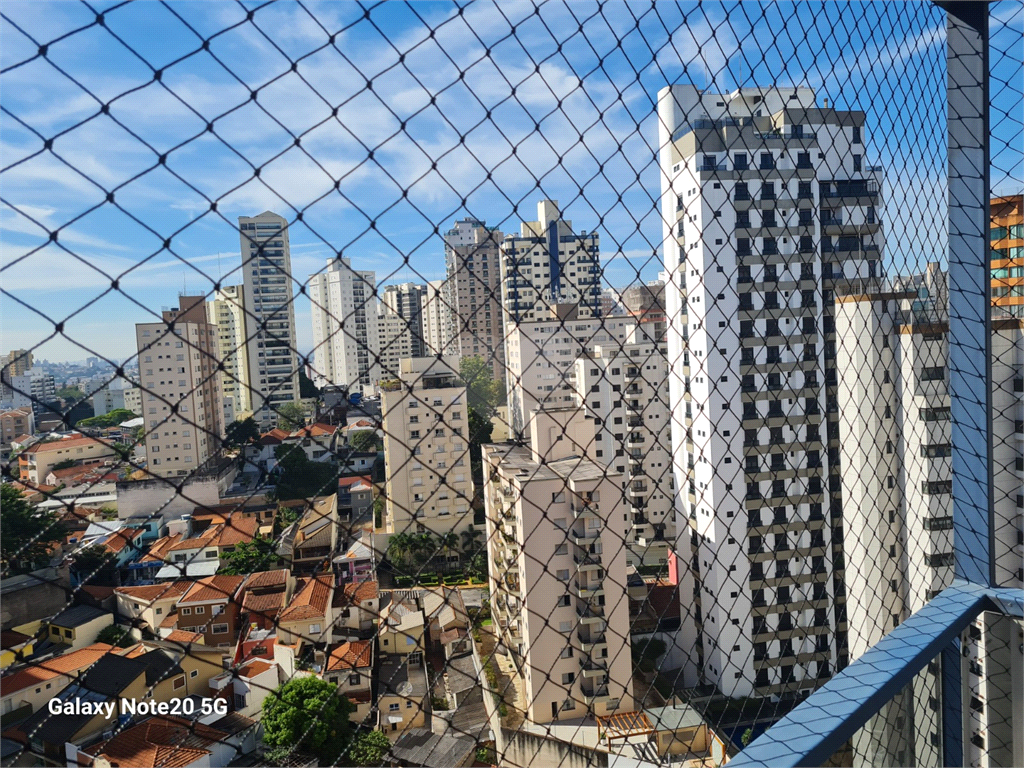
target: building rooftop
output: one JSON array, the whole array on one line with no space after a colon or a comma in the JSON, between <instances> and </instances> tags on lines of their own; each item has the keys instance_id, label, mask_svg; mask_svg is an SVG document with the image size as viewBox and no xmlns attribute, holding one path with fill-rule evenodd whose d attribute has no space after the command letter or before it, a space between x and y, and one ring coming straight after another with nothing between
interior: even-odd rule
<instances>
[{"instance_id":1,"label":"building rooftop","mask_svg":"<svg viewBox=\"0 0 1024 768\"><path fill-rule=\"evenodd\" d=\"M404 731L391 748L391 758L399 764L409 766L454 766L464 764L477 747L477 741L467 736L456 736L449 733L437 734L422 728L415 728Z\"/></svg>"},{"instance_id":2,"label":"building rooftop","mask_svg":"<svg viewBox=\"0 0 1024 768\"><path fill-rule=\"evenodd\" d=\"M32 662L26 667L0 678L0 696L7 696L64 674L69 674L90 666L110 653L118 653L118 649L106 643L96 643L87 647L43 660Z\"/></svg>"},{"instance_id":3,"label":"building rooftop","mask_svg":"<svg viewBox=\"0 0 1024 768\"><path fill-rule=\"evenodd\" d=\"M417 665L410 665L404 656L384 655L381 659L378 681L380 688L380 695L396 695L412 698L419 698L425 696L428 690L427 678L424 669Z\"/></svg>"},{"instance_id":4,"label":"building rooftop","mask_svg":"<svg viewBox=\"0 0 1024 768\"><path fill-rule=\"evenodd\" d=\"M245 575L214 575L197 580L180 599L178 603L195 603L200 602L226 600L231 598L245 580Z\"/></svg>"},{"instance_id":5,"label":"building rooftop","mask_svg":"<svg viewBox=\"0 0 1024 768\"><path fill-rule=\"evenodd\" d=\"M55 616L50 620L50 624L65 628L73 628L84 625L101 617L106 616L113 616L110 612L92 606L84 605L79 605L66 609Z\"/></svg>"},{"instance_id":6,"label":"building rooftop","mask_svg":"<svg viewBox=\"0 0 1024 768\"><path fill-rule=\"evenodd\" d=\"M372 664L373 646L371 641L349 641L330 647L325 672L361 668L369 668Z\"/></svg>"},{"instance_id":7,"label":"building rooftop","mask_svg":"<svg viewBox=\"0 0 1024 768\"><path fill-rule=\"evenodd\" d=\"M542 464L535 462L530 447L517 445L499 444L483 446L486 456L498 458L498 467L507 479L513 479L521 472L523 480L542 480L563 479L577 482L602 480L607 477L617 477L621 474L584 456L571 456L554 460L549 460Z\"/></svg>"},{"instance_id":8,"label":"building rooftop","mask_svg":"<svg viewBox=\"0 0 1024 768\"><path fill-rule=\"evenodd\" d=\"M164 768L182 768L211 755L210 746L227 738L228 733L209 726L175 717L157 716L131 727L108 740L89 747L83 751L96 757L103 757L112 765L121 768L145 768L153 766Z\"/></svg>"}]
</instances>

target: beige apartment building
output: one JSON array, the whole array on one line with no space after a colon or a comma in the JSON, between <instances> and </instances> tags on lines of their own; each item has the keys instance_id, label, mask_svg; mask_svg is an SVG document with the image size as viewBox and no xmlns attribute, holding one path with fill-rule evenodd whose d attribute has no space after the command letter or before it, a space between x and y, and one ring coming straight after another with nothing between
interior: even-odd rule
<instances>
[{"instance_id":1,"label":"beige apartment building","mask_svg":"<svg viewBox=\"0 0 1024 768\"><path fill-rule=\"evenodd\" d=\"M7 452L10 448L11 443L14 439L23 435L32 435L35 430L35 422L33 410L30 404L0 412L0 451Z\"/></svg>"},{"instance_id":2,"label":"beige apartment building","mask_svg":"<svg viewBox=\"0 0 1024 768\"><path fill-rule=\"evenodd\" d=\"M393 380L400 376L401 368L401 360L412 358L413 334L408 322L390 306L384 303L378 303L376 319L378 347L373 350L377 358L376 365L371 367L371 384L377 387L381 382Z\"/></svg>"},{"instance_id":3,"label":"beige apartment building","mask_svg":"<svg viewBox=\"0 0 1024 768\"><path fill-rule=\"evenodd\" d=\"M668 361L663 346L650 341L632 342L644 328L637 325L626 344L599 345L576 360L574 382L578 401L594 424L593 455L624 478L627 520L613 521L617 533L621 533L628 547L627 560L630 565L662 565L667 563L669 543L675 543L674 496L670 412L668 398Z\"/></svg>"},{"instance_id":4,"label":"beige apartment building","mask_svg":"<svg viewBox=\"0 0 1024 768\"><path fill-rule=\"evenodd\" d=\"M206 304L207 320L216 329L218 357L225 366L220 378L224 397L231 399L236 419L252 411L252 403L246 337L246 319L243 287L237 286L222 286Z\"/></svg>"},{"instance_id":5,"label":"beige apartment building","mask_svg":"<svg viewBox=\"0 0 1024 768\"><path fill-rule=\"evenodd\" d=\"M468 412L465 389L458 375L458 359L454 357L401 359L399 378L382 383L382 408L386 470L387 519L386 528L389 533L429 532L436 535L451 532L461 533L473 524L473 514L470 506L474 491L468 449Z\"/></svg>"},{"instance_id":6,"label":"beige apartment building","mask_svg":"<svg viewBox=\"0 0 1024 768\"><path fill-rule=\"evenodd\" d=\"M180 477L194 472L219 450L224 433L221 378L218 374L219 359L218 329L207 321L204 296L180 296L178 309L163 312L162 322L136 324L136 331L145 424L147 459L150 474L162 477Z\"/></svg>"},{"instance_id":7,"label":"beige apartment building","mask_svg":"<svg viewBox=\"0 0 1024 768\"><path fill-rule=\"evenodd\" d=\"M36 485L44 484L46 479L55 466L66 461L73 461L80 465L102 464L108 462L112 463L119 457L111 442L76 433L54 441L40 442L31 445L18 455L19 474L21 479Z\"/></svg>"},{"instance_id":8,"label":"beige apartment building","mask_svg":"<svg viewBox=\"0 0 1024 768\"><path fill-rule=\"evenodd\" d=\"M626 587L626 549L621 529L624 505L621 475L603 461L592 459L593 424L579 407L534 410L529 445L484 445L486 518L491 602L499 638L513 658L527 702L526 718L537 723L633 711L632 674L629 608Z\"/></svg>"},{"instance_id":9,"label":"beige apartment building","mask_svg":"<svg viewBox=\"0 0 1024 768\"><path fill-rule=\"evenodd\" d=\"M504 236L498 229L487 227L485 222L474 218L465 218L457 221L444 235L447 278L442 287L447 333L451 345L446 354L456 354L464 356L481 356L491 364L494 378L503 382L505 375L502 312L502 263L501 244Z\"/></svg>"},{"instance_id":10,"label":"beige apartment building","mask_svg":"<svg viewBox=\"0 0 1024 768\"><path fill-rule=\"evenodd\" d=\"M954 581L950 398L948 387L948 318L945 307L945 275L933 264L925 274L892 280L873 292L839 297L836 310L837 356L840 390L847 605L851 659L859 656ZM963 648L964 710L971 712L964 735L965 765L1019 764L1023 749L1024 713L1013 713L1005 691L1024 688L1024 659L1020 621L985 613L970 625ZM1024 321L998 308L992 319L992 409L996 576L999 586L1020 588L1024 583L1021 516L1024 397ZM942 764L941 727L931 702L942 699L941 667L934 663L915 677L912 687L891 702L860 731L854 741L854 765L905 764Z\"/></svg>"},{"instance_id":11,"label":"beige apartment building","mask_svg":"<svg viewBox=\"0 0 1024 768\"><path fill-rule=\"evenodd\" d=\"M565 407L577 403L574 380L576 358L598 345L612 346L626 343L631 329L636 326L636 320L629 317L582 318L576 305L558 305L542 319L522 321L508 326L505 341L506 384L510 432L518 438L525 439L529 434L528 420L530 412L539 407Z\"/></svg>"}]
</instances>

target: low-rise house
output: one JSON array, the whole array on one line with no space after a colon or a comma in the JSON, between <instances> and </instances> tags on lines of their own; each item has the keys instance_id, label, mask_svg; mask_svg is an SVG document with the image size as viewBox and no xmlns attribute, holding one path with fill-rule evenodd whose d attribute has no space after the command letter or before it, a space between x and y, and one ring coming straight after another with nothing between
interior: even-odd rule
<instances>
[{"instance_id":1,"label":"low-rise house","mask_svg":"<svg viewBox=\"0 0 1024 768\"><path fill-rule=\"evenodd\" d=\"M275 627L277 617L287 605L295 586L295 580L286 568L252 574L239 591L241 614L241 623L243 627L269 630Z\"/></svg>"},{"instance_id":2,"label":"low-rise house","mask_svg":"<svg viewBox=\"0 0 1024 768\"><path fill-rule=\"evenodd\" d=\"M404 731L392 746L387 761L393 766L425 767L442 765L455 767L470 766L474 764L477 745L477 739L448 733L438 734L423 728L411 728Z\"/></svg>"},{"instance_id":3,"label":"low-rise house","mask_svg":"<svg viewBox=\"0 0 1024 768\"><path fill-rule=\"evenodd\" d=\"M329 647L321 677L336 684L340 692L356 706L356 711L350 716L350 720L357 723L364 723L370 715L372 710L373 644L372 640L358 640L345 642Z\"/></svg>"},{"instance_id":4,"label":"low-rise house","mask_svg":"<svg viewBox=\"0 0 1024 768\"><path fill-rule=\"evenodd\" d=\"M322 570L323 564L330 561L337 547L339 531L338 519L337 494L315 499L299 521L297 530L292 541L291 567L293 572L302 573L312 573Z\"/></svg>"},{"instance_id":5,"label":"low-rise house","mask_svg":"<svg viewBox=\"0 0 1024 768\"><path fill-rule=\"evenodd\" d=\"M7 454L12 448L12 443L32 434L35 430L35 419L31 404L19 407L7 409L0 411L0 453Z\"/></svg>"},{"instance_id":6,"label":"low-rise house","mask_svg":"<svg viewBox=\"0 0 1024 768\"><path fill-rule=\"evenodd\" d=\"M689 762L696 766L704 765L704 760L726 753L731 745L727 744L708 724L697 710L685 703L679 703L672 706L645 709L642 714L646 717L654 731L654 740L660 757L672 756L672 762L680 761L685 765ZM718 765L725 761L719 760L713 763Z\"/></svg>"},{"instance_id":7,"label":"low-rise house","mask_svg":"<svg viewBox=\"0 0 1024 768\"><path fill-rule=\"evenodd\" d=\"M373 551L363 540L363 536L359 537L353 540L346 551L333 559L334 570L340 582L360 582L375 579L375 560Z\"/></svg>"},{"instance_id":8,"label":"low-rise house","mask_svg":"<svg viewBox=\"0 0 1024 768\"><path fill-rule=\"evenodd\" d=\"M425 621L423 612L417 604L412 593L391 592L388 600L382 600L379 618L378 639L382 653L412 657L416 661L421 662L425 647L424 638Z\"/></svg>"},{"instance_id":9,"label":"low-rise house","mask_svg":"<svg viewBox=\"0 0 1024 768\"><path fill-rule=\"evenodd\" d=\"M227 764L236 757L236 747L229 743L229 733L197 722L169 716L156 716L130 727L108 739L87 747L75 750L75 754L69 756L75 765L97 768L150 768L154 766L172 766L176 768L205 768Z\"/></svg>"},{"instance_id":10,"label":"low-rise house","mask_svg":"<svg viewBox=\"0 0 1024 768\"><path fill-rule=\"evenodd\" d=\"M351 639L365 639L373 634L374 624L380 615L380 599L377 581L362 581L339 585L335 588L333 603L335 620L334 625L334 635Z\"/></svg>"},{"instance_id":11,"label":"low-rise house","mask_svg":"<svg viewBox=\"0 0 1024 768\"><path fill-rule=\"evenodd\" d=\"M302 450L309 461L332 461L338 440L339 428L333 425L317 423L292 432L277 428L262 434L255 444L245 447L245 466L271 473L277 466L277 450L280 446L286 445L296 450Z\"/></svg>"},{"instance_id":12,"label":"low-rise house","mask_svg":"<svg viewBox=\"0 0 1024 768\"><path fill-rule=\"evenodd\" d=\"M239 626L239 603L234 597L247 577L239 575L215 575L195 581L177 603L177 620L174 628L204 634L206 646L217 647L230 647L234 645Z\"/></svg>"},{"instance_id":13,"label":"low-rise house","mask_svg":"<svg viewBox=\"0 0 1024 768\"><path fill-rule=\"evenodd\" d=\"M114 589L116 608L118 615L131 621L132 625L145 632L158 634L161 625L167 617L176 612L177 601L192 587L192 582L181 580L174 582L167 582L151 585L120 587Z\"/></svg>"},{"instance_id":14,"label":"low-rise house","mask_svg":"<svg viewBox=\"0 0 1024 768\"><path fill-rule=\"evenodd\" d=\"M262 710L264 700L276 690L283 681L279 673L279 667L273 660L253 659L239 665L236 669L224 672L210 680L211 695L215 697L227 698L233 711L247 717L259 717Z\"/></svg>"},{"instance_id":15,"label":"low-rise house","mask_svg":"<svg viewBox=\"0 0 1024 768\"><path fill-rule=\"evenodd\" d=\"M443 633L458 629L467 630L472 625L466 607L462 598L460 590L443 586L436 589L426 589L421 592L420 599L428 627L429 638L433 642L440 642Z\"/></svg>"},{"instance_id":16,"label":"low-rise house","mask_svg":"<svg viewBox=\"0 0 1024 768\"><path fill-rule=\"evenodd\" d=\"M88 605L77 605L61 611L48 622L47 637L51 642L69 647L74 651L95 643L101 631L114 623L114 614Z\"/></svg>"},{"instance_id":17,"label":"low-rise house","mask_svg":"<svg viewBox=\"0 0 1024 768\"><path fill-rule=\"evenodd\" d=\"M350 521L357 520L371 512L373 500L373 486L371 477L367 475L362 476L342 477L338 479L338 511L339 519L343 521Z\"/></svg>"},{"instance_id":18,"label":"low-rise house","mask_svg":"<svg viewBox=\"0 0 1024 768\"><path fill-rule=\"evenodd\" d=\"M34 645L34 637L14 630L5 630L0 633L0 669L5 669L15 663L22 660L32 654Z\"/></svg>"},{"instance_id":19,"label":"low-rise house","mask_svg":"<svg viewBox=\"0 0 1024 768\"><path fill-rule=\"evenodd\" d=\"M333 576L326 574L297 580L295 594L287 606L277 617L277 646L287 645L292 647L296 658L300 658L304 647L311 644L322 643L330 638L333 619L332 603L333 585Z\"/></svg>"},{"instance_id":20,"label":"low-rise house","mask_svg":"<svg viewBox=\"0 0 1024 768\"><path fill-rule=\"evenodd\" d=\"M406 729L423 727L425 721L428 693L428 684L426 674L421 662L415 661L406 656L382 656L379 670L377 707L379 715L378 727L386 733L392 740L396 740Z\"/></svg>"},{"instance_id":21,"label":"low-rise house","mask_svg":"<svg viewBox=\"0 0 1024 768\"><path fill-rule=\"evenodd\" d=\"M115 461L120 458L112 442L99 440L95 438L77 433L73 433L56 440L38 442L26 448L18 454L18 466L21 479L36 485L44 484L46 478L56 465L68 461L73 461L83 464L101 464L107 461Z\"/></svg>"},{"instance_id":22,"label":"low-rise house","mask_svg":"<svg viewBox=\"0 0 1024 768\"><path fill-rule=\"evenodd\" d=\"M0 678L0 713L6 726L35 712L86 670L104 656L112 653L116 654L124 651L104 643L96 643L74 651L32 662Z\"/></svg>"}]
</instances>

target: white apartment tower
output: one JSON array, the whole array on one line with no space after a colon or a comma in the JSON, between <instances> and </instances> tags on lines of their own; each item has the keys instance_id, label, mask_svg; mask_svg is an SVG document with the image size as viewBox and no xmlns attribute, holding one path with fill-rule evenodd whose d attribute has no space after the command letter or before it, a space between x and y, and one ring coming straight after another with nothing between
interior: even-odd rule
<instances>
[{"instance_id":1,"label":"white apartment tower","mask_svg":"<svg viewBox=\"0 0 1024 768\"><path fill-rule=\"evenodd\" d=\"M802 88L746 88L726 94L707 93L686 84L662 89L658 104L664 246L673 451L678 520L689 520L691 531L679 526L676 556L696 569L698 642L695 650L705 679L729 696L796 696L815 688L845 664L845 609L842 596L841 514L834 357L834 290L875 275L882 246L878 212L878 184L865 160L864 113L816 107L813 90Z\"/></svg>"},{"instance_id":2,"label":"white apartment tower","mask_svg":"<svg viewBox=\"0 0 1024 768\"><path fill-rule=\"evenodd\" d=\"M468 411L465 388L458 377L458 357L408 358L399 360L400 371L397 379L381 383L381 398L386 474L387 517L385 527L388 533L407 533L428 532L432 534L460 533L473 525L472 501L474 490L468 447Z\"/></svg>"},{"instance_id":3,"label":"white apartment tower","mask_svg":"<svg viewBox=\"0 0 1024 768\"><path fill-rule=\"evenodd\" d=\"M299 376L288 227L288 220L267 210L255 217L239 217L240 240L243 278L243 304L245 312L249 383L253 415L263 429L276 425L277 417L273 407L300 400Z\"/></svg>"},{"instance_id":4,"label":"white apartment tower","mask_svg":"<svg viewBox=\"0 0 1024 768\"><path fill-rule=\"evenodd\" d=\"M424 335L423 310L424 299L427 295L427 289L425 285L410 282L396 285L389 285L384 288L381 300L391 313L401 318L408 328L410 345L410 357L424 357L427 353Z\"/></svg>"},{"instance_id":5,"label":"white apartment tower","mask_svg":"<svg viewBox=\"0 0 1024 768\"><path fill-rule=\"evenodd\" d=\"M574 233L571 221L562 219L557 200L543 200L538 203L538 221L522 222L520 235L508 234L501 243L501 267L502 299L505 310L506 333L511 325L524 321L548 319L554 306L565 304L576 305L579 318L599 317L601 312L599 237L595 232Z\"/></svg>"},{"instance_id":6,"label":"white apartment tower","mask_svg":"<svg viewBox=\"0 0 1024 768\"><path fill-rule=\"evenodd\" d=\"M168 478L187 476L196 471L219 450L224 435L223 398L219 368L217 328L206 320L205 297L180 296L178 309L165 311L160 322L136 324L136 330L148 470L153 475Z\"/></svg>"},{"instance_id":7,"label":"white apartment tower","mask_svg":"<svg viewBox=\"0 0 1024 768\"><path fill-rule=\"evenodd\" d=\"M328 260L325 270L309 277L309 292L312 306L311 313L314 347L314 381L318 386L333 385L370 394L377 378L379 347L375 271L352 270L349 258L337 257Z\"/></svg>"},{"instance_id":8,"label":"white apartment tower","mask_svg":"<svg viewBox=\"0 0 1024 768\"><path fill-rule=\"evenodd\" d=\"M626 555L620 523L625 507L620 475L608 463L593 458L593 424L579 407L543 408L531 413L531 441L525 445L484 445L485 500L491 603L499 638L515 663L526 702L525 719L539 723L632 712L635 708L633 696L629 606L626 576Z\"/></svg>"},{"instance_id":9,"label":"white apartment tower","mask_svg":"<svg viewBox=\"0 0 1024 768\"><path fill-rule=\"evenodd\" d=\"M422 315L425 355L448 355L457 354L457 349L450 336L451 324L451 310L448 300L445 280L428 281L422 303Z\"/></svg>"},{"instance_id":10,"label":"white apartment tower","mask_svg":"<svg viewBox=\"0 0 1024 768\"><path fill-rule=\"evenodd\" d=\"M948 387L948 318L945 307L945 275L933 264L925 275L891 280L884 288L838 298L836 316L845 547L850 656L854 660L953 581L954 573L950 401ZM963 648L964 712L969 715L963 739L965 765L1018 765L1024 756L1024 713L1012 713L1008 691L1024 689L1021 623L1001 615L984 614L971 624ZM1024 562L1020 508L1024 503L1022 420L1024 413L1024 321L995 311L992 322L993 465L996 569L999 586L1021 588ZM943 765L941 719L935 705L942 697L941 665L933 663L914 678L912 689L897 696L857 734L853 741L855 765Z\"/></svg>"},{"instance_id":11,"label":"white apartment tower","mask_svg":"<svg viewBox=\"0 0 1024 768\"><path fill-rule=\"evenodd\" d=\"M251 386L249 381L248 348L246 337L246 318L243 286L222 286L206 304L207 321L216 328L218 336L218 355L224 366L221 378L224 396L231 399L236 417L252 412Z\"/></svg>"},{"instance_id":12,"label":"white apartment tower","mask_svg":"<svg viewBox=\"0 0 1024 768\"><path fill-rule=\"evenodd\" d=\"M484 221L466 217L457 221L444 235L447 278L443 286L449 324L449 337L452 341L452 353L464 356L481 356L491 364L496 381L505 381L502 309L502 247L503 234L495 228L488 228Z\"/></svg>"}]
</instances>

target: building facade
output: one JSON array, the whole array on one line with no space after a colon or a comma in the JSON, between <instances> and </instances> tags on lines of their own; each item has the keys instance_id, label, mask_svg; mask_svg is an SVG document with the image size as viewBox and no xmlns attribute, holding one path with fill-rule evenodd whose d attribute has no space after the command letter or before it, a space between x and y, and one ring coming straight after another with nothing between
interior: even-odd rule
<instances>
[{"instance_id":1,"label":"building facade","mask_svg":"<svg viewBox=\"0 0 1024 768\"><path fill-rule=\"evenodd\" d=\"M412 358L413 336L412 331L407 321L400 315L384 303L377 303L377 330L378 344L377 359L379 368L372 383L388 382L399 378L402 369L401 360Z\"/></svg>"},{"instance_id":2,"label":"building facade","mask_svg":"<svg viewBox=\"0 0 1024 768\"><path fill-rule=\"evenodd\" d=\"M214 297L206 302L207 321L217 329L218 355L224 366L221 376L221 383L224 397L230 399L236 418L252 412L251 383L249 377L248 346L246 334L245 288L237 286L223 286L214 293Z\"/></svg>"},{"instance_id":3,"label":"building facade","mask_svg":"<svg viewBox=\"0 0 1024 768\"><path fill-rule=\"evenodd\" d=\"M178 309L164 311L162 322L136 324L136 334L139 359L148 468L151 474L162 477L181 477L195 472L220 449L225 430L219 361L218 329L207 321L204 297L180 296Z\"/></svg>"},{"instance_id":4,"label":"building facade","mask_svg":"<svg viewBox=\"0 0 1024 768\"><path fill-rule=\"evenodd\" d=\"M836 316L842 448L843 506L850 655L855 659L950 584L954 577L951 416L948 376L949 351L945 275L933 266L923 275L889 281L884 290L839 297ZM1019 383L1024 373L1024 322L997 305L992 322L992 409L996 576L999 586L1022 588L1024 530L1019 512L1024 486L1019 469L1024 463L1024 444L1020 439L1024 400ZM1015 738L1021 748L1005 692L1024 687L1024 656L1020 649L1020 624L1002 615L982 614L970 627L963 646L964 711L969 713L964 739L965 760L974 765L1013 764ZM941 666L932 663L916 676L910 688L894 698L853 740L855 765L902 764L943 765L941 721L931 704L942 699Z\"/></svg>"},{"instance_id":5,"label":"building facade","mask_svg":"<svg viewBox=\"0 0 1024 768\"><path fill-rule=\"evenodd\" d=\"M332 385L370 394L377 379L379 347L375 271L352 270L349 258L329 259L325 271L309 276L309 288L314 346L313 381L318 386Z\"/></svg>"},{"instance_id":6,"label":"building facade","mask_svg":"<svg viewBox=\"0 0 1024 768\"><path fill-rule=\"evenodd\" d=\"M448 313L448 335L452 342L452 354L466 356L481 356L490 363L496 380L503 381L505 376L502 310L502 261L501 246L504 235L495 228L488 228L484 221L471 218L458 219L444 235L447 278L443 287Z\"/></svg>"},{"instance_id":7,"label":"building facade","mask_svg":"<svg viewBox=\"0 0 1024 768\"><path fill-rule=\"evenodd\" d=\"M677 530L677 557L697 569L696 617L699 631L696 649L705 680L731 696L770 695L792 697L816 688L847 662L843 579L841 496L835 376L834 291L875 277L882 249L878 181L865 158L864 113L817 107L813 91L805 88L747 88L719 95L679 84L659 92L660 153L670 372L670 398L674 415L672 440L679 520L690 520L691 530Z\"/></svg>"},{"instance_id":8,"label":"building facade","mask_svg":"<svg viewBox=\"0 0 1024 768\"><path fill-rule=\"evenodd\" d=\"M432 534L460 533L473 525L472 501L474 490L468 447L468 411L465 387L459 378L457 357L441 358L407 358L400 361L400 378L382 386L382 410L386 475L387 520L385 526L388 533L405 533L428 532Z\"/></svg>"},{"instance_id":9,"label":"building facade","mask_svg":"<svg viewBox=\"0 0 1024 768\"><path fill-rule=\"evenodd\" d=\"M300 401L299 375L288 226L287 219L268 211L253 217L239 217L240 241L243 279L243 303L245 318L246 355L253 416L263 429L271 427L277 423L276 406Z\"/></svg>"},{"instance_id":10,"label":"building facade","mask_svg":"<svg viewBox=\"0 0 1024 768\"><path fill-rule=\"evenodd\" d=\"M410 357L424 357L427 353L424 332L423 305L427 295L427 286L410 282L397 285L386 286L382 292L382 302L392 314L402 319L408 328L410 349Z\"/></svg>"},{"instance_id":11,"label":"building facade","mask_svg":"<svg viewBox=\"0 0 1024 768\"><path fill-rule=\"evenodd\" d=\"M423 329L425 350L427 355L445 355L458 354L450 337L452 309L448 302L447 282L443 280L427 282L422 309Z\"/></svg>"},{"instance_id":12,"label":"building facade","mask_svg":"<svg viewBox=\"0 0 1024 768\"><path fill-rule=\"evenodd\" d=\"M991 292L993 304L1007 313L1017 317L1024 316L1024 194L995 198L990 201L991 221L990 235L992 254L992 279Z\"/></svg>"},{"instance_id":13,"label":"building facade","mask_svg":"<svg viewBox=\"0 0 1024 768\"><path fill-rule=\"evenodd\" d=\"M526 719L538 723L633 711L634 704L630 648L629 604L626 587L626 556L620 521L626 507L619 473L607 463L592 458L594 426L579 407L535 410L531 415L531 442L527 445L484 445L485 499L491 603L498 637L513 659L527 703Z\"/></svg>"},{"instance_id":14,"label":"building facade","mask_svg":"<svg viewBox=\"0 0 1024 768\"><path fill-rule=\"evenodd\" d=\"M520 235L508 234L501 243L501 280L506 329L518 322L549 319L553 306L568 304L577 306L577 316L581 318L600 317L601 311L599 236L593 232L574 232L571 221L562 219L557 200L543 200L538 203L538 221L521 223Z\"/></svg>"}]
</instances>

